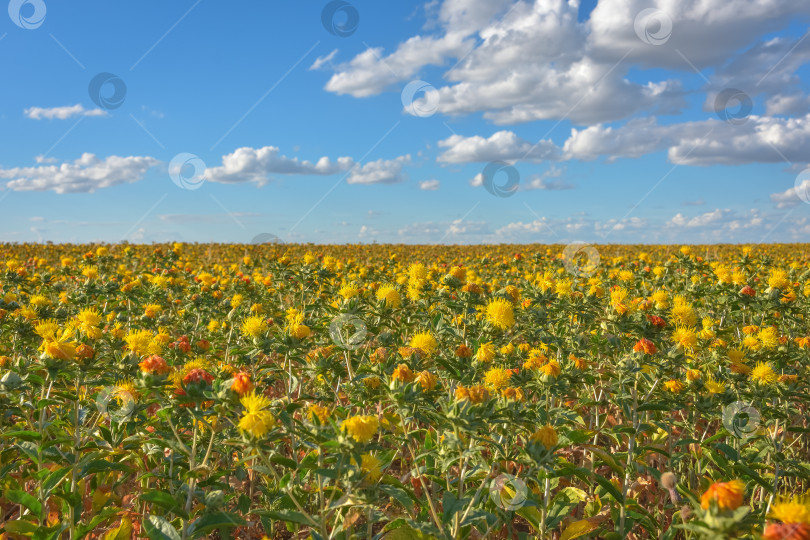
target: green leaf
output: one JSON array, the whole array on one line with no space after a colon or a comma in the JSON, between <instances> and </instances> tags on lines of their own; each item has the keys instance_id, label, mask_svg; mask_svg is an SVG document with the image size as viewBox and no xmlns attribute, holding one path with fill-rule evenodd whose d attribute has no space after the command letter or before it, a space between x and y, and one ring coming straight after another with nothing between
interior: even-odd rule
<instances>
[{"instance_id":1,"label":"green leaf","mask_svg":"<svg viewBox=\"0 0 810 540\"><path fill-rule=\"evenodd\" d=\"M30 441L24 441L13 445L17 448L36 464L39 464L40 462L38 454L39 449L37 445Z\"/></svg>"},{"instance_id":2,"label":"green leaf","mask_svg":"<svg viewBox=\"0 0 810 540\"><path fill-rule=\"evenodd\" d=\"M318 469L315 469L313 472L318 475L333 479L337 479L339 470L331 469L322 468Z\"/></svg>"},{"instance_id":3,"label":"green leaf","mask_svg":"<svg viewBox=\"0 0 810 540\"><path fill-rule=\"evenodd\" d=\"M433 540L434 537L423 532L413 528L406 524L406 525L400 527L393 530L381 538L383 540Z\"/></svg>"},{"instance_id":4,"label":"green leaf","mask_svg":"<svg viewBox=\"0 0 810 540\"><path fill-rule=\"evenodd\" d=\"M4 523L2 527L8 533L32 536L37 531L38 527L33 523L23 520L11 520Z\"/></svg>"},{"instance_id":5,"label":"green leaf","mask_svg":"<svg viewBox=\"0 0 810 540\"><path fill-rule=\"evenodd\" d=\"M459 499L450 491L445 491L442 498L443 520L446 523L450 522L455 514L463 510L463 509L469 501L467 498Z\"/></svg>"},{"instance_id":6,"label":"green leaf","mask_svg":"<svg viewBox=\"0 0 810 540\"><path fill-rule=\"evenodd\" d=\"M581 502L587 500L587 495L583 490L573 487L565 487L555 495L548 513L547 522L547 526L552 528L570 514L572 509L576 507Z\"/></svg>"},{"instance_id":7,"label":"green leaf","mask_svg":"<svg viewBox=\"0 0 810 540\"><path fill-rule=\"evenodd\" d=\"M213 512L205 514L190 525L188 529L188 533L191 538L198 538L216 529L240 526L245 525L246 521L239 516L235 514L227 512Z\"/></svg>"},{"instance_id":8,"label":"green leaf","mask_svg":"<svg viewBox=\"0 0 810 540\"><path fill-rule=\"evenodd\" d=\"M406 509L410 512L414 512L414 503L409 497L406 491L396 486L381 484L380 489L398 502Z\"/></svg>"},{"instance_id":9,"label":"green leaf","mask_svg":"<svg viewBox=\"0 0 810 540\"><path fill-rule=\"evenodd\" d=\"M569 524L562 533L560 540L571 540L578 538L595 530L599 527L598 521L594 519L583 519Z\"/></svg>"},{"instance_id":10,"label":"green leaf","mask_svg":"<svg viewBox=\"0 0 810 540\"><path fill-rule=\"evenodd\" d=\"M78 475L82 477L95 473L114 470L125 472L131 472L130 468L123 464L110 462L103 459L96 459L98 460L93 460L85 464Z\"/></svg>"},{"instance_id":11,"label":"green leaf","mask_svg":"<svg viewBox=\"0 0 810 540\"><path fill-rule=\"evenodd\" d=\"M278 464L291 469L296 469L298 465L296 461L279 455L275 455L270 458L270 462Z\"/></svg>"},{"instance_id":12,"label":"green leaf","mask_svg":"<svg viewBox=\"0 0 810 540\"><path fill-rule=\"evenodd\" d=\"M288 522L311 526L312 525L304 514L292 510L282 509L283 510L262 512L261 515L266 515L273 519L284 522Z\"/></svg>"},{"instance_id":13,"label":"green leaf","mask_svg":"<svg viewBox=\"0 0 810 540\"><path fill-rule=\"evenodd\" d=\"M538 508L533 506L523 506L514 512L527 520L534 530L539 532L541 528L542 519L542 515Z\"/></svg>"},{"instance_id":14,"label":"green leaf","mask_svg":"<svg viewBox=\"0 0 810 540\"><path fill-rule=\"evenodd\" d=\"M739 455L737 451L727 444L723 443L718 443L713 447L720 451L733 461L739 461Z\"/></svg>"},{"instance_id":15,"label":"green leaf","mask_svg":"<svg viewBox=\"0 0 810 540\"><path fill-rule=\"evenodd\" d=\"M46 498L50 493L59 483L72 469L69 467L63 467L50 472L47 476L43 482L42 487Z\"/></svg>"},{"instance_id":16,"label":"green leaf","mask_svg":"<svg viewBox=\"0 0 810 540\"><path fill-rule=\"evenodd\" d=\"M188 520L188 515L184 510L181 503L178 501L168 493L157 490L147 490L139 497L143 500L157 505Z\"/></svg>"},{"instance_id":17,"label":"green leaf","mask_svg":"<svg viewBox=\"0 0 810 540\"><path fill-rule=\"evenodd\" d=\"M751 477L754 481L765 489L770 493L774 492L773 491L773 486L769 483L764 480L759 474L745 464L741 462L734 463L734 468Z\"/></svg>"},{"instance_id":18,"label":"green leaf","mask_svg":"<svg viewBox=\"0 0 810 540\"><path fill-rule=\"evenodd\" d=\"M618 474L623 474L624 470L622 466L618 464L614 458L608 453L604 450L595 446L591 445L582 445L586 448L589 449L603 461L607 465L614 471Z\"/></svg>"},{"instance_id":19,"label":"green leaf","mask_svg":"<svg viewBox=\"0 0 810 540\"><path fill-rule=\"evenodd\" d=\"M32 537L32 540L58 540L61 535L68 527L68 523L62 523L49 528L45 527L39 527Z\"/></svg>"},{"instance_id":20,"label":"green leaf","mask_svg":"<svg viewBox=\"0 0 810 540\"><path fill-rule=\"evenodd\" d=\"M26 430L22 430L18 431L7 432L0 435L0 437L6 438L8 437L27 441L42 440L42 434L38 432Z\"/></svg>"},{"instance_id":21,"label":"green leaf","mask_svg":"<svg viewBox=\"0 0 810 540\"><path fill-rule=\"evenodd\" d=\"M25 507L34 515L38 517L42 514L42 505L36 498L24 491L20 490L6 490L4 497L15 503Z\"/></svg>"},{"instance_id":22,"label":"green leaf","mask_svg":"<svg viewBox=\"0 0 810 540\"><path fill-rule=\"evenodd\" d=\"M649 411L673 411L673 404L666 402L649 402L639 405L637 409L638 412Z\"/></svg>"},{"instance_id":23,"label":"green leaf","mask_svg":"<svg viewBox=\"0 0 810 540\"><path fill-rule=\"evenodd\" d=\"M623 499L621 492L606 478L598 474L594 474L594 478L598 484L610 494L617 502L622 503Z\"/></svg>"},{"instance_id":24,"label":"green leaf","mask_svg":"<svg viewBox=\"0 0 810 540\"><path fill-rule=\"evenodd\" d=\"M124 517L118 527L110 530L104 535L103 540L129 540L132 535L132 523L128 518Z\"/></svg>"},{"instance_id":25,"label":"green leaf","mask_svg":"<svg viewBox=\"0 0 810 540\"><path fill-rule=\"evenodd\" d=\"M144 523L144 531L150 540L181 540L179 533L175 530L173 526L163 518L155 515L150 515Z\"/></svg>"},{"instance_id":26,"label":"green leaf","mask_svg":"<svg viewBox=\"0 0 810 540\"><path fill-rule=\"evenodd\" d=\"M95 529L99 524L118 512L120 509L113 507L107 507L99 513L93 516L89 522L81 524L77 529L77 537L81 539Z\"/></svg>"}]
</instances>

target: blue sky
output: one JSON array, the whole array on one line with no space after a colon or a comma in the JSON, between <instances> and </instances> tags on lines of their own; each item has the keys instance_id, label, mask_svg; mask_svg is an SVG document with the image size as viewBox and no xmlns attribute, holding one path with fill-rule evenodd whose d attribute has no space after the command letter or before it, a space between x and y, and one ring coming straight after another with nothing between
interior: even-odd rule
<instances>
[{"instance_id":1,"label":"blue sky","mask_svg":"<svg viewBox=\"0 0 810 540\"><path fill-rule=\"evenodd\" d=\"M13 0L0 24L0 61L6 75L0 84L0 118L4 140L0 148L0 239L7 241L200 241L246 242L266 232L290 242L347 243L378 241L415 243L706 242L802 241L810 237L810 143L808 79L810 4L800 0L647 0L481 0L282 2L189 0L113 3L97 1ZM360 19L355 28L345 28L346 16Z\"/></svg>"}]
</instances>

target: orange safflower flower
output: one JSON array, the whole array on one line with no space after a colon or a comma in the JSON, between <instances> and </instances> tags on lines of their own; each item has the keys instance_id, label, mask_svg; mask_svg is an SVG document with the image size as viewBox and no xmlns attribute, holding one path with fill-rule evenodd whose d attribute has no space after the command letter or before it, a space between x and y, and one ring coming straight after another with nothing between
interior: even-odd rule
<instances>
[{"instance_id":1,"label":"orange safflower flower","mask_svg":"<svg viewBox=\"0 0 810 540\"><path fill-rule=\"evenodd\" d=\"M715 501L719 510L735 510L742 505L745 488L744 483L738 479L727 482L718 482L711 484L701 498L701 507L704 509L709 509L711 501Z\"/></svg>"},{"instance_id":2,"label":"orange safflower flower","mask_svg":"<svg viewBox=\"0 0 810 540\"><path fill-rule=\"evenodd\" d=\"M657 352L657 348L654 343L650 340L646 338L642 338L634 345L633 350L636 352L641 352L644 354L654 354Z\"/></svg>"},{"instance_id":3,"label":"orange safflower flower","mask_svg":"<svg viewBox=\"0 0 810 540\"><path fill-rule=\"evenodd\" d=\"M161 356L155 355L150 355L140 362L139 366L142 372L148 374L166 375L169 371L169 367L166 362Z\"/></svg>"},{"instance_id":4,"label":"orange safflower flower","mask_svg":"<svg viewBox=\"0 0 810 540\"><path fill-rule=\"evenodd\" d=\"M241 397L254 389L254 385L249 375L245 372L239 372L233 376L233 382L230 388Z\"/></svg>"}]
</instances>

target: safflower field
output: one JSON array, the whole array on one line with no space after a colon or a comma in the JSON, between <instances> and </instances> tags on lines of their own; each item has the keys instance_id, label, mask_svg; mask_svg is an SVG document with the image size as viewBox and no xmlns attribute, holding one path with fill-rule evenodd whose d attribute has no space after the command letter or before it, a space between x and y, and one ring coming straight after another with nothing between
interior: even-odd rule
<instances>
[{"instance_id":1,"label":"safflower field","mask_svg":"<svg viewBox=\"0 0 810 540\"><path fill-rule=\"evenodd\" d=\"M274 244L0 245L0 530L6 538L69 539L310 538L437 538L725 538L810 539L810 444L808 439L810 264L806 245L626 246L326 246Z\"/></svg>"}]
</instances>

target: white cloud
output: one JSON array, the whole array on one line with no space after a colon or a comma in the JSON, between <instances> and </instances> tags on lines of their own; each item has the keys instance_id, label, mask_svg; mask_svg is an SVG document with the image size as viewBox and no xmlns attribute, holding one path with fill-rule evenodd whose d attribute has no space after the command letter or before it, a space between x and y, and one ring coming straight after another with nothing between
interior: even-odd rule
<instances>
[{"instance_id":1,"label":"white cloud","mask_svg":"<svg viewBox=\"0 0 810 540\"><path fill-rule=\"evenodd\" d=\"M808 162L807 148L810 143L810 114L803 117L791 118L752 116L742 125L734 125L719 121L710 121L681 124L674 132L679 135L674 145L669 148L668 153L669 160L674 163L690 165L714 165L718 164L733 165L752 163L782 163L786 160L796 164Z\"/></svg>"},{"instance_id":2,"label":"white cloud","mask_svg":"<svg viewBox=\"0 0 810 540\"><path fill-rule=\"evenodd\" d=\"M472 221L458 218L450 221L427 221L411 223L397 230L397 234L401 237L405 237L411 241L416 241L426 243L447 242L456 237L464 237L464 242L481 241L491 237L491 230L487 221Z\"/></svg>"},{"instance_id":3,"label":"white cloud","mask_svg":"<svg viewBox=\"0 0 810 540\"><path fill-rule=\"evenodd\" d=\"M362 225L358 234L358 238L361 239L373 238L379 235L379 231L372 227L366 225Z\"/></svg>"},{"instance_id":4,"label":"white cloud","mask_svg":"<svg viewBox=\"0 0 810 540\"><path fill-rule=\"evenodd\" d=\"M766 101L766 110L768 114L805 114L807 110L807 99L802 92L801 83L797 71L810 60L810 42L802 37L796 38L776 37L756 44L733 57L728 62L716 69L708 86L709 91L704 106L704 110L713 112L718 92L728 88L733 88L745 93L751 98L761 95L769 96Z\"/></svg>"},{"instance_id":5,"label":"white cloud","mask_svg":"<svg viewBox=\"0 0 810 540\"><path fill-rule=\"evenodd\" d=\"M419 222L409 224L397 230L397 234L401 237L414 238L433 238L435 242L441 237L447 226L434 222Z\"/></svg>"},{"instance_id":6,"label":"white cloud","mask_svg":"<svg viewBox=\"0 0 810 540\"><path fill-rule=\"evenodd\" d=\"M682 165L704 166L721 164L734 165L753 163L781 163L787 160L793 163L806 163L808 159L806 149L810 143L810 114L803 117L787 118L752 115L742 124L732 124L715 119L664 125L658 123L654 117L633 121L616 128L597 125L581 130L573 129L570 138L563 144L564 159L592 160L606 155L610 160L622 157L636 158L649 153L667 150L669 161Z\"/></svg>"},{"instance_id":7,"label":"white cloud","mask_svg":"<svg viewBox=\"0 0 810 540\"><path fill-rule=\"evenodd\" d=\"M590 54L587 25L577 22L578 3L565 0L538 0L531 2L468 0L446 0L441 7L439 21L443 33L439 36L419 35L402 42L393 53L386 56L381 49L369 49L336 67L336 71L326 85L328 91L360 97L376 95L395 84L414 79L422 67L452 64L452 69L444 74L447 85L431 80L439 94L438 112L451 115L462 115L483 112L485 117L499 124L569 117L578 124L614 120L647 109L675 111L684 105L678 83L671 81L654 81L638 84L625 79L628 64L616 68L614 59L594 59Z\"/></svg>"},{"instance_id":8,"label":"white cloud","mask_svg":"<svg viewBox=\"0 0 810 540\"><path fill-rule=\"evenodd\" d=\"M350 184L392 184L406 181L408 177L403 170L404 166L411 163L411 155L407 155L389 160L381 159L363 164L357 164L352 170L347 182Z\"/></svg>"},{"instance_id":9,"label":"white cloud","mask_svg":"<svg viewBox=\"0 0 810 540\"><path fill-rule=\"evenodd\" d=\"M85 109L80 103L72 106L66 106L49 108L37 107L31 107L24 110L24 114L29 118L37 120L44 119L58 119L62 120L77 116L85 116L89 117L96 116L107 116L107 112L101 109Z\"/></svg>"},{"instance_id":10,"label":"white cloud","mask_svg":"<svg viewBox=\"0 0 810 540\"><path fill-rule=\"evenodd\" d=\"M777 204L777 208L783 208L795 206L804 201L801 197L807 198L810 193L810 179L805 179L797 185L782 192L774 193L770 195L770 199Z\"/></svg>"},{"instance_id":11,"label":"white cloud","mask_svg":"<svg viewBox=\"0 0 810 540\"><path fill-rule=\"evenodd\" d=\"M579 1L564 0L436 0L426 12L439 15L419 34L402 41L389 55L382 48L368 49L336 67L325 88L331 92L361 97L376 95L388 89L399 90L428 66L451 66L441 79L428 80L439 92L438 112L450 115L480 114L498 125L564 117L581 126L626 119L637 113L673 114L686 107L685 93L678 80L662 80L660 72L637 70L629 77L632 67L672 69L691 74L693 67L713 69L715 81L708 87L707 111L711 109L717 91L733 83L752 95L781 93L791 97L770 100L769 111L799 111L808 104L794 95L798 89L796 71L810 56L810 41L801 44L793 38L759 39L810 13L810 3L800 0L600 0L586 22L578 22ZM645 43L636 31L660 32L654 17L649 28L636 28L638 15L645 9L658 10L673 25L660 46ZM326 59L317 60L319 68Z\"/></svg>"},{"instance_id":12,"label":"white cloud","mask_svg":"<svg viewBox=\"0 0 810 540\"><path fill-rule=\"evenodd\" d=\"M453 135L446 139L438 142L438 146L448 149L438 156L437 161L447 163L458 163L487 162L499 160L512 162L517 161L537 161L558 160L561 152L551 140L542 140L535 144L519 137L514 132L505 130L496 132L488 138L477 136L466 137L459 135Z\"/></svg>"},{"instance_id":13,"label":"white cloud","mask_svg":"<svg viewBox=\"0 0 810 540\"><path fill-rule=\"evenodd\" d=\"M810 145L810 115L792 118L750 115L743 124L732 124L713 118L706 120L661 125L655 117L637 119L617 127L599 124L582 129L573 129L561 149L548 139L537 145L519 137L513 131L499 131L489 137L454 135L439 142L439 146L448 149L438 156L437 161L447 163L465 163L501 160L509 162L522 161L549 161L572 160L589 161L604 157L609 161L621 158L637 158L651 153L667 151L669 161L682 165L704 166L715 165L735 165L753 163L782 163L786 160L799 166L809 160L806 150ZM482 176L477 175L471 185L481 185Z\"/></svg>"},{"instance_id":14,"label":"white cloud","mask_svg":"<svg viewBox=\"0 0 810 540\"><path fill-rule=\"evenodd\" d=\"M597 231L601 231L604 237L606 236L614 231L636 230L648 227L648 220L640 217L630 217L632 218L616 219L610 219L604 222L596 222L593 228Z\"/></svg>"},{"instance_id":15,"label":"white cloud","mask_svg":"<svg viewBox=\"0 0 810 540\"><path fill-rule=\"evenodd\" d=\"M575 186L560 179L565 172L565 168L557 167L552 165L549 169L538 175L531 176L524 182L520 184L520 189L525 190L547 190L551 191L564 190L573 190Z\"/></svg>"},{"instance_id":16,"label":"white cloud","mask_svg":"<svg viewBox=\"0 0 810 540\"><path fill-rule=\"evenodd\" d=\"M322 57L318 57L315 61L310 67L309 70L315 70L319 69L323 66L332 63L332 61L338 52L338 49L334 49L327 55Z\"/></svg>"},{"instance_id":17,"label":"white cloud","mask_svg":"<svg viewBox=\"0 0 810 540\"><path fill-rule=\"evenodd\" d=\"M549 218L543 217L529 222L512 222L496 230L496 234L500 236L513 236L517 234L529 234L533 235L544 234L555 235L554 226Z\"/></svg>"},{"instance_id":18,"label":"white cloud","mask_svg":"<svg viewBox=\"0 0 810 540\"><path fill-rule=\"evenodd\" d=\"M595 56L607 60L617 59L629 52L626 60L638 62L647 67L664 67L686 71L691 69L682 56L699 68L725 63L732 54L758 37L782 27L803 14L810 14L810 4L803 0L708 0L600 0L591 14L589 22L589 43ZM671 33L667 36L664 44L654 45L642 42L636 33L635 20L641 11L650 8L664 12L672 24ZM656 20L650 18L648 32L657 33L662 29Z\"/></svg>"},{"instance_id":19,"label":"white cloud","mask_svg":"<svg viewBox=\"0 0 810 540\"><path fill-rule=\"evenodd\" d=\"M419 189L421 190L434 191L439 189L440 185L440 181L436 179L429 179L431 180L419 181Z\"/></svg>"},{"instance_id":20,"label":"white cloud","mask_svg":"<svg viewBox=\"0 0 810 540\"><path fill-rule=\"evenodd\" d=\"M395 83L412 79L422 66L432 64L441 64L447 56L460 56L471 47L461 35L450 35L442 38L415 36L400 45L395 52L383 58L383 48L370 48L354 57L350 62L337 65L337 71L326 84L326 90L339 94L349 94L355 97L366 97L378 94Z\"/></svg>"},{"instance_id":21,"label":"white cloud","mask_svg":"<svg viewBox=\"0 0 810 540\"><path fill-rule=\"evenodd\" d=\"M484 235L490 233L489 224L485 221L470 221L459 218L450 223L445 232L446 236L477 235Z\"/></svg>"},{"instance_id":22,"label":"white cloud","mask_svg":"<svg viewBox=\"0 0 810 540\"><path fill-rule=\"evenodd\" d=\"M803 94L800 91L795 93L785 94L779 93L772 96L766 101L766 114L770 116L777 115L805 115L810 109L810 96Z\"/></svg>"},{"instance_id":23,"label":"white cloud","mask_svg":"<svg viewBox=\"0 0 810 540\"><path fill-rule=\"evenodd\" d=\"M732 212L728 209L716 209L713 211L704 213L690 218L680 213L676 214L668 223L668 225L679 227L685 227L689 228L704 227L715 224L726 219Z\"/></svg>"},{"instance_id":24,"label":"white cloud","mask_svg":"<svg viewBox=\"0 0 810 540\"><path fill-rule=\"evenodd\" d=\"M657 123L655 117L632 120L623 126L616 128L600 124L580 130L572 129L570 137L564 142L563 151L566 158L587 161L593 160L601 156L608 156L611 160L620 157L629 157L633 158L664 149L671 140L672 130L677 128L661 126Z\"/></svg>"},{"instance_id":25,"label":"white cloud","mask_svg":"<svg viewBox=\"0 0 810 540\"><path fill-rule=\"evenodd\" d=\"M347 171L354 166L354 159L347 157L339 157L335 162L326 157L321 157L317 162L303 161L280 154L279 148L271 146L266 146L261 148L242 147L222 157L222 165L206 169L206 179L214 182L228 183L254 182L261 185L267 182L271 174L288 175L329 175Z\"/></svg>"},{"instance_id":26,"label":"white cloud","mask_svg":"<svg viewBox=\"0 0 810 540\"><path fill-rule=\"evenodd\" d=\"M20 167L0 170L0 179L9 179L4 187L17 191L41 191L52 190L58 193L66 193L93 192L98 189L140 181L149 169L159 164L158 160L145 156L130 156L126 157L112 156L101 159L90 153L85 153L73 162L64 162L58 165L42 165L34 167Z\"/></svg>"}]
</instances>

